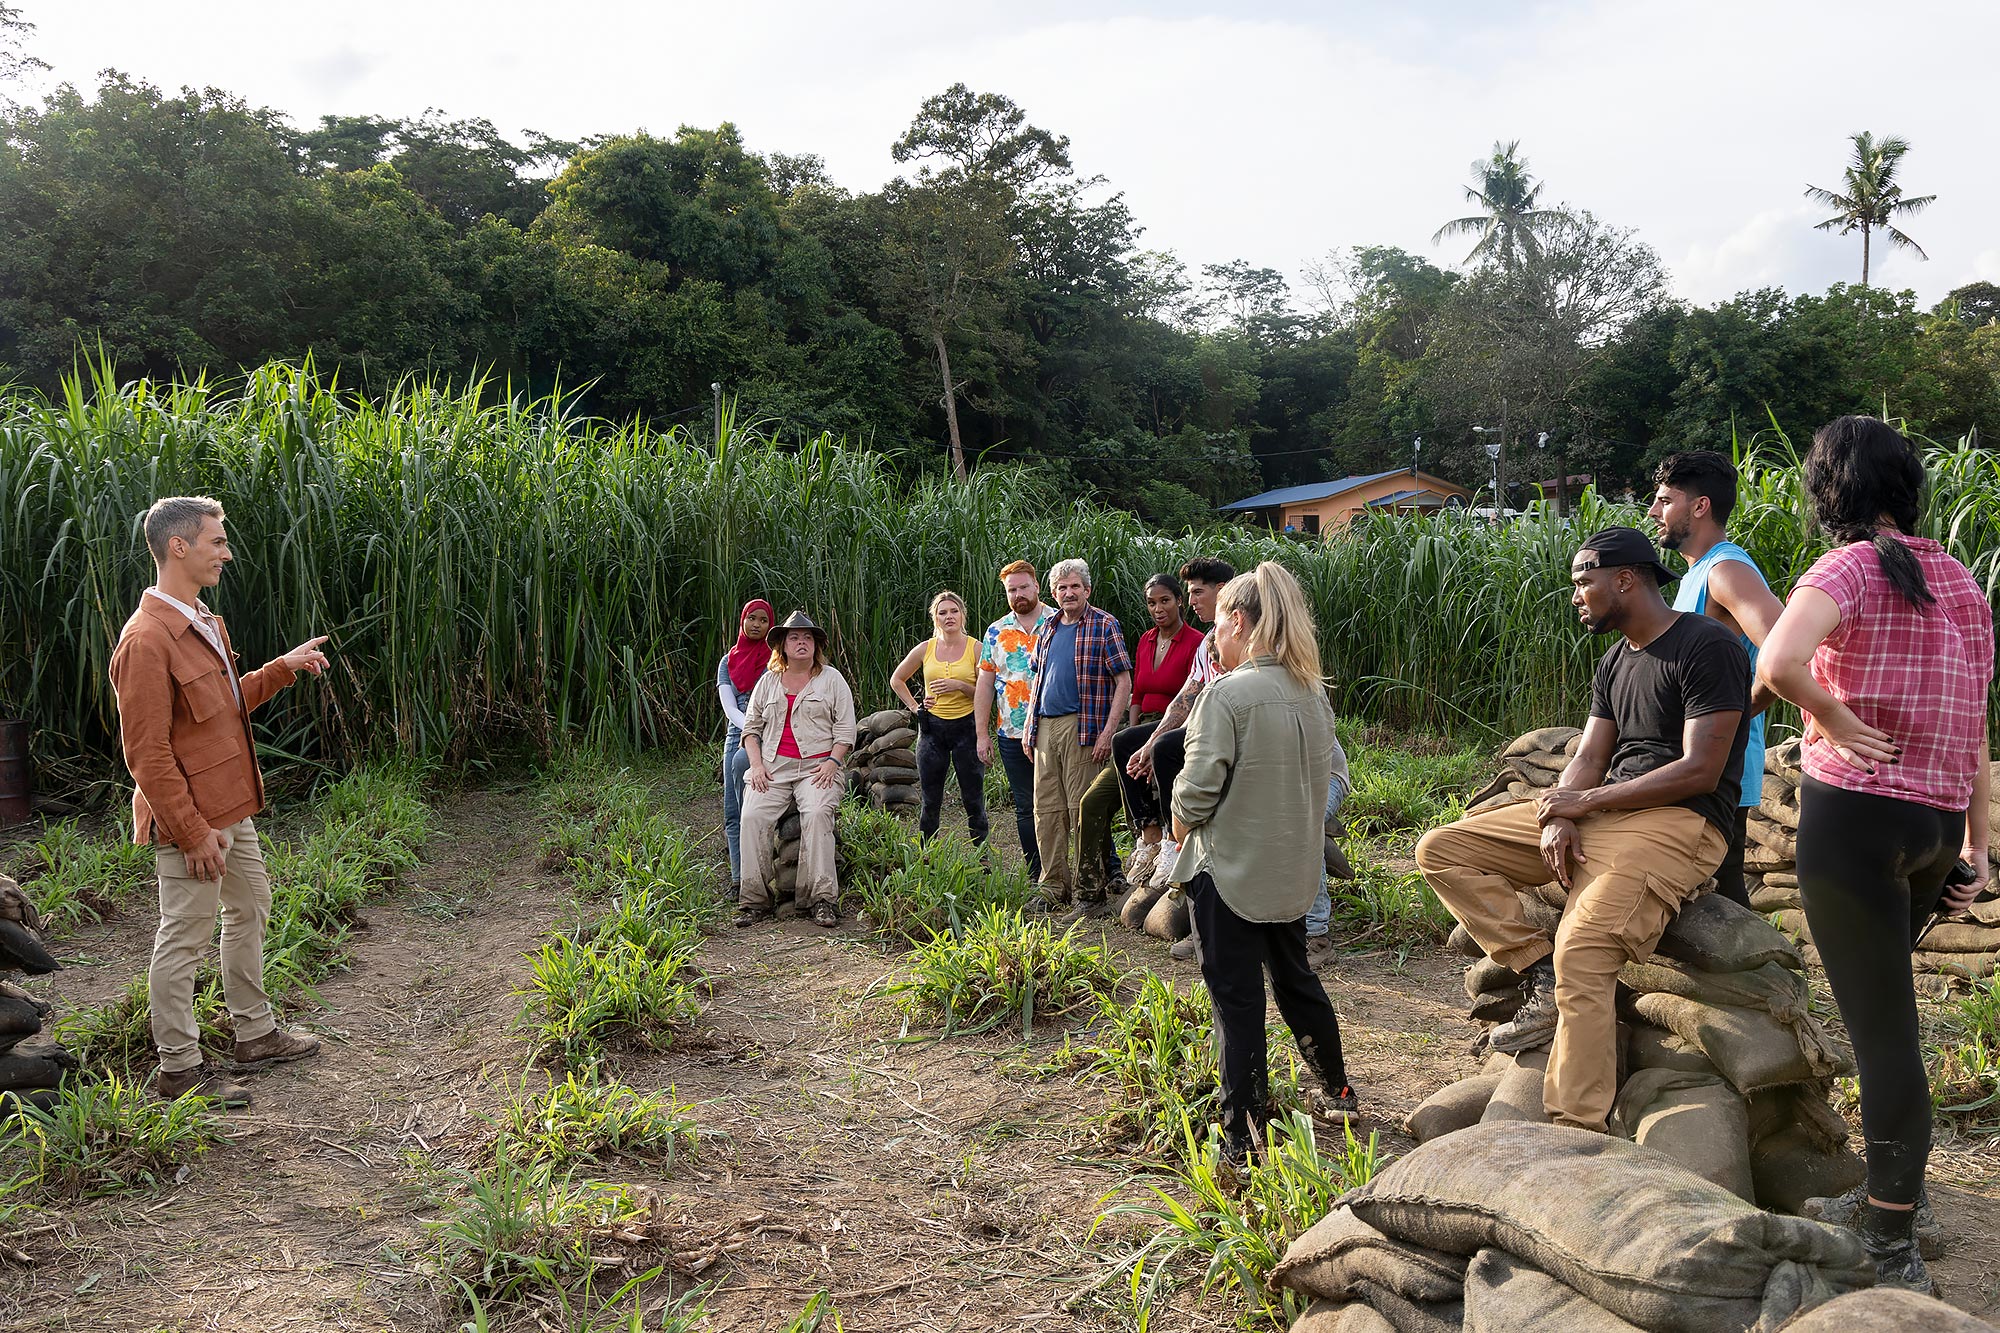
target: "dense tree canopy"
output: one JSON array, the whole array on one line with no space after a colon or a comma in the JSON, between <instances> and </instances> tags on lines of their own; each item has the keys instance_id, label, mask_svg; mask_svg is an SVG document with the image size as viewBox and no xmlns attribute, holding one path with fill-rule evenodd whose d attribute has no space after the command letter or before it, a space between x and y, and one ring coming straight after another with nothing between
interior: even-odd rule
<instances>
[{"instance_id":1,"label":"dense tree canopy","mask_svg":"<svg viewBox=\"0 0 2000 1333\"><path fill-rule=\"evenodd\" d=\"M1386 245L1338 250L1306 272L1304 290L1248 259L1189 268L1143 245L1144 230L1113 186L1073 162L1070 143L1006 97L957 85L923 102L891 151L905 172L876 192L850 194L811 156L760 151L730 124L562 143L432 111L413 121L331 116L307 130L217 89L172 93L111 73L91 92L67 87L0 120L0 375L46 388L100 350L125 373L226 375L271 358L312 357L357 392L379 392L408 374L487 379L495 392L565 385L605 415L705 423L718 382L741 415L801 434L830 430L867 442L909 472L1032 460L1066 483L1173 527L1205 520L1218 504L1267 487L1409 464L1419 434L1426 468L1477 485L1489 472L1470 426L1507 424L1512 478L1586 470L1620 486L1670 448L1729 445L1775 422L1797 438L1840 411L1885 411L1944 438L2000 422L2000 288L1974 283L1927 312L1907 293L1840 285L1821 295L1752 291L1707 309L1671 300L1657 256L1629 231L1549 198L1515 144L1497 144L1465 193L1478 211L1444 227L1477 243L1460 273Z\"/></svg>"}]
</instances>

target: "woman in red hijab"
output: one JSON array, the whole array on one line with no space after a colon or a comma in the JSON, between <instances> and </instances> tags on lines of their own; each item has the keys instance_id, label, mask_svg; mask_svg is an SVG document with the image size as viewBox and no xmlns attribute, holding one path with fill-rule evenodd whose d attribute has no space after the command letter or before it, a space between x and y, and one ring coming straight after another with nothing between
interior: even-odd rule
<instances>
[{"instance_id":1,"label":"woman in red hijab","mask_svg":"<svg viewBox=\"0 0 2000 1333\"><path fill-rule=\"evenodd\" d=\"M723 762L724 822L730 869L730 899L739 897L741 865L740 832L743 791L748 769L748 756L741 746L744 709L753 688L770 665L771 651L766 639L775 614L768 602L755 598L744 605L739 620L739 632L733 646L722 656L717 673L717 697L729 722Z\"/></svg>"}]
</instances>

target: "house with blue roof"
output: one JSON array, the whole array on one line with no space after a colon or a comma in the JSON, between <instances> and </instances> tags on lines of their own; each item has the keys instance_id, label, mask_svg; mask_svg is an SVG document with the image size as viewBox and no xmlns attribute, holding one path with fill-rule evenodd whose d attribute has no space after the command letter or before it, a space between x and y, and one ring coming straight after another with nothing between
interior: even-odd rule
<instances>
[{"instance_id":1,"label":"house with blue roof","mask_svg":"<svg viewBox=\"0 0 2000 1333\"><path fill-rule=\"evenodd\" d=\"M1469 504L1472 497L1467 489L1411 467L1275 489L1220 506L1221 513L1266 523L1273 528L1316 535L1344 528L1357 514L1368 512L1424 512Z\"/></svg>"}]
</instances>

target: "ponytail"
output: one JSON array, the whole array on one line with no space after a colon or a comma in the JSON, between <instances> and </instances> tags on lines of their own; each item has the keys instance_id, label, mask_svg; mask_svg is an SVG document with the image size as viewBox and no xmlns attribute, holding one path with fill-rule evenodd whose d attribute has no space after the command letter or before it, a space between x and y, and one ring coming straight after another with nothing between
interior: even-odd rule
<instances>
[{"instance_id":1,"label":"ponytail","mask_svg":"<svg viewBox=\"0 0 2000 1333\"><path fill-rule=\"evenodd\" d=\"M1272 655L1301 685L1316 686L1324 684L1314 621L1302 589L1287 568L1267 560L1248 573L1234 577L1224 586L1217 599L1217 617L1241 610L1250 626L1249 647L1254 655Z\"/></svg>"},{"instance_id":2,"label":"ponytail","mask_svg":"<svg viewBox=\"0 0 2000 1333\"><path fill-rule=\"evenodd\" d=\"M1914 611L1935 603L1919 561L1909 547L1881 527L1885 519L1904 534L1913 534L1920 520L1925 471L1916 450L1902 434L1877 418L1844 415L1818 430L1805 462L1805 480L1820 523L1836 544L1871 543L1886 578Z\"/></svg>"}]
</instances>

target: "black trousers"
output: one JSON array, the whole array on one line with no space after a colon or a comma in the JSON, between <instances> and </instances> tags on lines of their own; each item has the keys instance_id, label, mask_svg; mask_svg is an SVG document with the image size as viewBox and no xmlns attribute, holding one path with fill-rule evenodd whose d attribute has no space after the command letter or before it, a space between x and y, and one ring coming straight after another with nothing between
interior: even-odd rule
<instances>
[{"instance_id":1,"label":"black trousers","mask_svg":"<svg viewBox=\"0 0 2000 1333\"><path fill-rule=\"evenodd\" d=\"M1173 784L1185 762L1185 727L1157 732L1153 753L1153 774L1151 782L1155 807L1162 817L1161 821L1171 834L1171 803Z\"/></svg>"},{"instance_id":2,"label":"black trousers","mask_svg":"<svg viewBox=\"0 0 2000 1333\"><path fill-rule=\"evenodd\" d=\"M1321 982L1307 962L1304 919L1281 923L1252 923L1238 916L1223 900L1211 877L1205 871L1187 883L1191 913L1199 933L1202 974L1210 992L1219 1051L1222 1125L1227 1138L1258 1136L1268 1115L1269 1083L1264 977L1269 971L1273 996L1304 1057L1331 1095L1348 1086L1337 1014Z\"/></svg>"},{"instance_id":3,"label":"black trousers","mask_svg":"<svg viewBox=\"0 0 2000 1333\"><path fill-rule=\"evenodd\" d=\"M1157 720L1123 728L1113 736L1112 763L1131 830L1134 835L1147 825L1165 825L1157 789L1151 779L1136 779L1129 776L1126 767L1131 757L1155 732L1158 724Z\"/></svg>"},{"instance_id":4,"label":"black trousers","mask_svg":"<svg viewBox=\"0 0 2000 1333\"><path fill-rule=\"evenodd\" d=\"M921 798L919 833L928 838L939 828L947 770L955 771L971 837L975 843L985 843L990 826L984 796L984 767L977 755L978 732L975 715L946 720L926 714L921 720L922 733L915 752Z\"/></svg>"},{"instance_id":5,"label":"black trousers","mask_svg":"<svg viewBox=\"0 0 2000 1333\"><path fill-rule=\"evenodd\" d=\"M1796 868L1804 909L1840 1013L1849 1030L1858 1073L1870 1195L1887 1204L1913 1204L1921 1187L1931 1142L1932 1103L1922 1051L1910 961L1916 935L1940 899L1942 887L1963 843L1964 815L1896 799L1853 792L1803 776Z\"/></svg>"},{"instance_id":6,"label":"black trousers","mask_svg":"<svg viewBox=\"0 0 2000 1333\"><path fill-rule=\"evenodd\" d=\"M1738 806L1724 858L1715 874L1718 895L1747 908L1750 904L1744 877L1744 865L1749 807Z\"/></svg>"}]
</instances>

